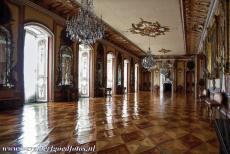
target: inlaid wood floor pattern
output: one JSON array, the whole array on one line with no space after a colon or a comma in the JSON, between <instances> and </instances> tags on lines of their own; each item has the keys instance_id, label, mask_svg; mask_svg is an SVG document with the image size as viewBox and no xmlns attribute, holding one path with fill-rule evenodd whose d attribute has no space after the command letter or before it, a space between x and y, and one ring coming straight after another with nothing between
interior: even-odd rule
<instances>
[{"instance_id":1,"label":"inlaid wood floor pattern","mask_svg":"<svg viewBox=\"0 0 230 154\"><path fill-rule=\"evenodd\" d=\"M114 96L110 98L80 99L78 102L62 103L57 102L26 105L21 109L5 111L0 112L0 152L2 147L12 146L23 147L38 147L36 146L50 147L82 146L86 147L95 145L96 151L90 153L107 154L127 154L131 153L154 154L178 154L182 153L189 154L205 154L211 153L215 154L219 153L219 146L215 131L204 109L201 109L192 96L176 95L172 96L168 95L161 96L157 96L148 92L141 92L138 94L130 94L127 96ZM60 153L69 153L67 152L57 152ZM26 152L17 152L21 154ZM45 154L44 151L39 153Z\"/></svg>"}]
</instances>

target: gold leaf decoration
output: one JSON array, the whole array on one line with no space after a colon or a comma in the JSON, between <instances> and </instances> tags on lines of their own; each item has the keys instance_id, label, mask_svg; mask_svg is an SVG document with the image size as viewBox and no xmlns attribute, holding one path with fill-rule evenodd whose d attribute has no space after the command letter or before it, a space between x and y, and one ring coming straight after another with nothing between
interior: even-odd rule
<instances>
[{"instance_id":1,"label":"gold leaf decoration","mask_svg":"<svg viewBox=\"0 0 230 154\"><path fill-rule=\"evenodd\" d=\"M162 48L162 49L158 51L158 52L166 54L167 53L172 51L170 50L169 50Z\"/></svg>"},{"instance_id":2,"label":"gold leaf decoration","mask_svg":"<svg viewBox=\"0 0 230 154\"><path fill-rule=\"evenodd\" d=\"M139 34L143 36L155 37L161 35L165 35L165 32L169 32L170 30L170 28L166 26L162 26L158 21L154 22L152 22L146 21L141 18L140 19L141 20L140 22L136 24L132 24L132 28L128 29L134 34Z\"/></svg>"}]
</instances>

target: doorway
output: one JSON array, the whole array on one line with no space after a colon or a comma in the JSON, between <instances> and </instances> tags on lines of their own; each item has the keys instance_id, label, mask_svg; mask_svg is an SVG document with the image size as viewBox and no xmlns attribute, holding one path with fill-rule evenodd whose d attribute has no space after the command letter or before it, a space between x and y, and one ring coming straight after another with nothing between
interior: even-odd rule
<instances>
[{"instance_id":1,"label":"doorway","mask_svg":"<svg viewBox=\"0 0 230 154\"><path fill-rule=\"evenodd\" d=\"M165 81L165 76L161 73L160 74L160 91L162 94L163 90L163 85ZM160 69L160 73L161 71L162 73L162 69Z\"/></svg>"},{"instance_id":2,"label":"doorway","mask_svg":"<svg viewBox=\"0 0 230 154\"><path fill-rule=\"evenodd\" d=\"M108 53L107 56L107 88L111 88L112 91L113 88L113 57L114 57L112 53Z\"/></svg>"},{"instance_id":3,"label":"doorway","mask_svg":"<svg viewBox=\"0 0 230 154\"><path fill-rule=\"evenodd\" d=\"M81 44L79 46L79 65L78 71L79 69L78 75L78 79L79 87L78 85L79 95L81 97L89 97L89 87L90 81L89 83L90 60L90 53L91 49L90 46Z\"/></svg>"},{"instance_id":4,"label":"doorway","mask_svg":"<svg viewBox=\"0 0 230 154\"><path fill-rule=\"evenodd\" d=\"M28 24L24 26L25 35L24 50L24 87L25 101L26 103L41 102L46 102L50 100L51 100L52 89L51 76L51 70L50 64L53 62L48 58L52 57L51 53L52 47L53 41L52 43L53 38L52 34L45 26L38 24Z\"/></svg>"},{"instance_id":5,"label":"doorway","mask_svg":"<svg viewBox=\"0 0 230 154\"><path fill-rule=\"evenodd\" d=\"M128 91L128 64L129 62L126 58L124 61L124 86L123 84L124 89L124 93L127 93Z\"/></svg>"}]
</instances>

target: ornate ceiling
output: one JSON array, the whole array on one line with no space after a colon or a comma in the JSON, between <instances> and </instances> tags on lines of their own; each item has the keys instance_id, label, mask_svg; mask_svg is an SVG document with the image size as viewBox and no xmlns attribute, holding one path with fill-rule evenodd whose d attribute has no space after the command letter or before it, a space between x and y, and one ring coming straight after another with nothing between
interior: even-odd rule
<instances>
[{"instance_id":1,"label":"ornate ceiling","mask_svg":"<svg viewBox=\"0 0 230 154\"><path fill-rule=\"evenodd\" d=\"M131 52L138 56L142 56L150 46L154 55L164 55L164 53L157 52L163 48L172 51L166 54L179 55L192 54L196 53L201 34L206 17L207 16L210 3L210 0L135 0L94 0L95 6L95 11L98 16L102 16L103 20L105 21L106 27L105 39L123 49ZM75 14L79 8L79 0L30 0L37 4L57 14L66 19L67 17ZM148 36L143 36L135 34L130 31L132 28L140 23L140 18L142 18L145 24L156 24L162 26L159 28L166 28L161 35L154 37L149 41ZM181 9L181 5L183 5L184 10ZM182 13L184 14L184 18L182 18ZM185 27L183 27L183 22L185 23ZM146 29L148 30L153 31L153 29ZM186 42L186 48L184 47Z\"/></svg>"},{"instance_id":2,"label":"ornate ceiling","mask_svg":"<svg viewBox=\"0 0 230 154\"><path fill-rule=\"evenodd\" d=\"M79 9L79 4L77 1L73 0L29 0L44 8L48 9L49 11L53 12L62 17L66 19L69 17L74 15L75 14L76 14ZM106 23L105 22L106 27L106 30L104 38L105 39L110 42L114 44L122 49L126 51L129 51L137 56L140 56L144 54L144 53L138 46L133 43L128 39L112 27Z\"/></svg>"},{"instance_id":3,"label":"ornate ceiling","mask_svg":"<svg viewBox=\"0 0 230 154\"><path fill-rule=\"evenodd\" d=\"M143 50L146 53L150 45L151 50L153 55L159 55L163 53L157 52L163 48L171 50L172 52L166 54L181 55L186 54L185 49L185 39L183 31L183 22L181 16L181 6L179 0L94 0L95 7L95 11L98 16L102 15L103 20L110 25L117 31ZM138 34L137 34L130 31L134 26ZM150 37L145 33L152 33L154 37ZM161 33L159 35L155 35L157 31ZM164 33L160 32L162 28ZM139 20L143 18L143 21Z\"/></svg>"},{"instance_id":4,"label":"ornate ceiling","mask_svg":"<svg viewBox=\"0 0 230 154\"><path fill-rule=\"evenodd\" d=\"M185 22L186 38L187 54L193 54L197 53L199 43L200 39L208 12L211 0L183 0L184 10L184 18Z\"/></svg>"}]
</instances>

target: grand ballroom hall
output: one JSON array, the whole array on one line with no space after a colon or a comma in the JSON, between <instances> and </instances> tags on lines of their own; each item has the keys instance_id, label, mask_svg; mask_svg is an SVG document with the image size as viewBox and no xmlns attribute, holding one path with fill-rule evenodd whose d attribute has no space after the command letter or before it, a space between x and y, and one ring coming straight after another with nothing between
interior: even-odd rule
<instances>
[{"instance_id":1,"label":"grand ballroom hall","mask_svg":"<svg viewBox=\"0 0 230 154\"><path fill-rule=\"evenodd\" d=\"M52 154L56 153L65 154L69 153L74 154L230 154L230 26L230 0L225 0L0 0L0 154Z\"/></svg>"}]
</instances>

